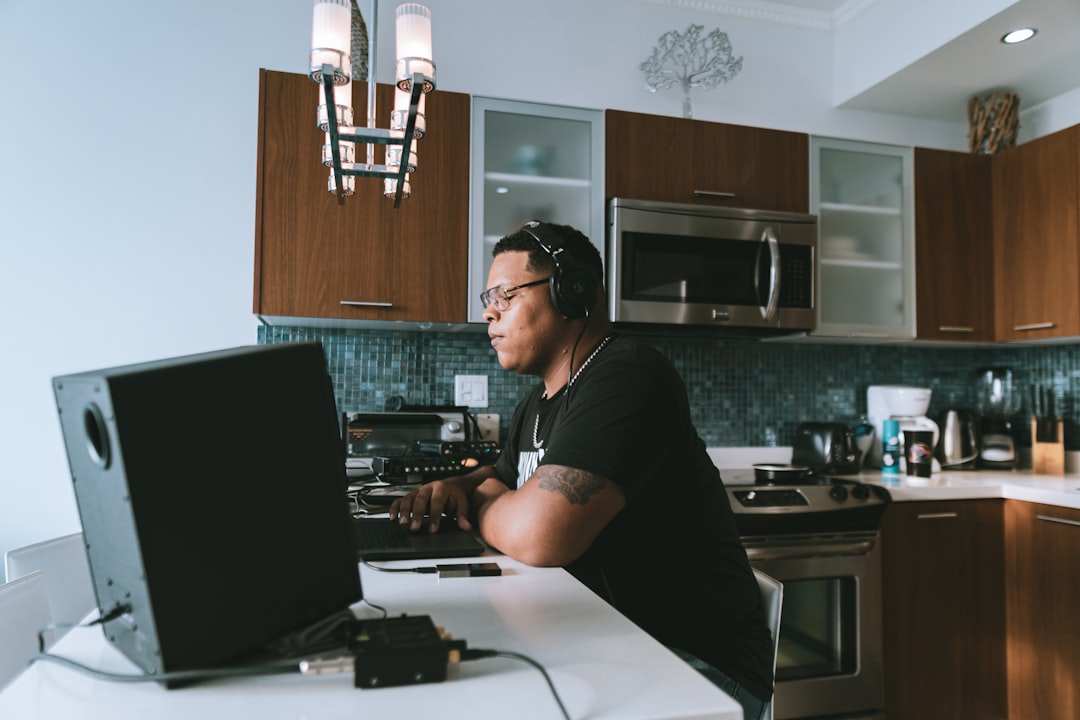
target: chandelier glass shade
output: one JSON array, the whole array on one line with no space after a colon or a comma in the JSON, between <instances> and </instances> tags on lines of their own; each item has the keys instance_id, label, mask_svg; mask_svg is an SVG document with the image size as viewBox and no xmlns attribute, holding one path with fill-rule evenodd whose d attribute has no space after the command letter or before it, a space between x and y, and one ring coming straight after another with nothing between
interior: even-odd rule
<instances>
[{"instance_id":1,"label":"chandelier glass shade","mask_svg":"<svg viewBox=\"0 0 1080 720\"><path fill-rule=\"evenodd\" d=\"M410 196L409 174L417 169L417 141L426 135L425 94L435 89L435 69L431 48L431 15L427 7L416 3L401 4L396 11L396 52L397 58L395 100L388 129L375 127L375 114L377 11L378 0L371 0L368 24L367 127L353 125L351 82L351 10L349 0L315 0L309 75L320 87L316 124L325 134L321 161L330 168L328 189L337 195L339 204L343 204L345 196L354 194L356 176L383 178L385 196L393 199L396 208L402 198ZM385 162L381 165L374 163L374 145L385 145ZM365 158L356 159L356 144L366 146Z\"/></svg>"}]
</instances>

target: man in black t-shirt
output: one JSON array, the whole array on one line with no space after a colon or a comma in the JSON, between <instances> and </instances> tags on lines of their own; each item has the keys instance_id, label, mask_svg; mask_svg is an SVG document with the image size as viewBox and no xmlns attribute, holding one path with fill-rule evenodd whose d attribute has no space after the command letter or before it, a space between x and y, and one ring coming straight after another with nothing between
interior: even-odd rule
<instances>
[{"instance_id":1,"label":"man in black t-shirt","mask_svg":"<svg viewBox=\"0 0 1080 720\"><path fill-rule=\"evenodd\" d=\"M538 566L562 566L630 619L707 675L743 705L747 718L758 718L772 691L772 641L765 623L758 587L741 544L725 489L691 420L686 389L675 368L659 352L615 334L607 315L601 258L587 238L569 226L530 223L497 243L487 289L481 298L492 344L503 368L542 379L515 410L505 448L494 466L480 467L466 475L428 483L391 506L391 516L416 529L429 513L433 532L444 512L466 530L476 525L487 543L519 561Z\"/></svg>"}]
</instances>

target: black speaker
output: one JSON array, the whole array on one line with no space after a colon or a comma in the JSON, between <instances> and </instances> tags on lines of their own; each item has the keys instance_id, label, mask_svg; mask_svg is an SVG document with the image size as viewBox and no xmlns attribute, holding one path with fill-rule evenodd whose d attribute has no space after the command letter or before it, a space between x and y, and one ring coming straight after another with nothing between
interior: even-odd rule
<instances>
[{"instance_id":1,"label":"black speaker","mask_svg":"<svg viewBox=\"0 0 1080 720\"><path fill-rule=\"evenodd\" d=\"M596 301L597 284L592 272L586 267L578 262L564 245L561 238L552 229L537 221L530 221L523 226L522 230L532 236L555 263L555 271L549 283L549 289L553 303L559 313L569 318L579 318L590 312Z\"/></svg>"},{"instance_id":2,"label":"black speaker","mask_svg":"<svg viewBox=\"0 0 1080 720\"><path fill-rule=\"evenodd\" d=\"M360 578L354 552L343 453L330 379L321 344L299 343L234 349L53 378L54 391L100 612L114 617L103 625L107 638L148 674L217 667L261 649L265 644L347 608L361 599Z\"/></svg>"}]
</instances>

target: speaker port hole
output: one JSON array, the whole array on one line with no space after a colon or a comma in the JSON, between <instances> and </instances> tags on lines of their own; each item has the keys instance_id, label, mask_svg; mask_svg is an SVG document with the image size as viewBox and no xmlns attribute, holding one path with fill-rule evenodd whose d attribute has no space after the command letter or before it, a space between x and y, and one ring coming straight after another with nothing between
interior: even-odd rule
<instances>
[{"instance_id":1,"label":"speaker port hole","mask_svg":"<svg viewBox=\"0 0 1080 720\"><path fill-rule=\"evenodd\" d=\"M108 431L103 414L100 409L95 403L91 403L84 409L84 428L87 440L87 452L92 462L99 467L104 469L109 467L111 459L110 445Z\"/></svg>"}]
</instances>

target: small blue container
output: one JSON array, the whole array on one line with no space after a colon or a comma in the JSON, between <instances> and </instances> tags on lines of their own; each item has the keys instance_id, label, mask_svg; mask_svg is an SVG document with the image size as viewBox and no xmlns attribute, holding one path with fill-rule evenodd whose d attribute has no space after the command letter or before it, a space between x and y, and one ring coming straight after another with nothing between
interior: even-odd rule
<instances>
[{"instance_id":1,"label":"small blue container","mask_svg":"<svg viewBox=\"0 0 1080 720\"><path fill-rule=\"evenodd\" d=\"M882 474L889 476L898 476L900 471L900 461L901 455L899 433L899 421L895 419L887 419L883 421L882 442Z\"/></svg>"}]
</instances>

